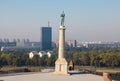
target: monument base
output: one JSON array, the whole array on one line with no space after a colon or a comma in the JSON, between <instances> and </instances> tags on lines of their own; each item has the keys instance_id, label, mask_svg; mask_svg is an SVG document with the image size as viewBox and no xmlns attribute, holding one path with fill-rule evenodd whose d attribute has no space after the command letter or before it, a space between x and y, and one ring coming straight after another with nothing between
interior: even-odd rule
<instances>
[{"instance_id":1,"label":"monument base","mask_svg":"<svg viewBox=\"0 0 120 81\"><path fill-rule=\"evenodd\" d=\"M66 60L64 59L66 58L60 58L62 59L57 59L55 63L55 70L54 74L59 75L69 75L68 72L68 64Z\"/></svg>"}]
</instances>

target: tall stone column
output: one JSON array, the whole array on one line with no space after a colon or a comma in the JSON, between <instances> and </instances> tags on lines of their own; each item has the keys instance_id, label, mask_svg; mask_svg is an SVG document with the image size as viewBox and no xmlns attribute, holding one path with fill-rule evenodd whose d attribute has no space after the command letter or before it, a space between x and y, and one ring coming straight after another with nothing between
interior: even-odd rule
<instances>
[{"instance_id":1,"label":"tall stone column","mask_svg":"<svg viewBox=\"0 0 120 81\"><path fill-rule=\"evenodd\" d=\"M55 63L55 70L54 74L63 75L68 75L68 64L65 58L64 59L64 55L65 41L65 26L60 26L59 31L59 45L58 58Z\"/></svg>"},{"instance_id":2,"label":"tall stone column","mask_svg":"<svg viewBox=\"0 0 120 81\"><path fill-rule=\"evenodd\" d=\"M55 70L54 74L63 75L68 75L68 64L65 58L64 59L64 55L65 41L65 31L64 20L65 16L64 11L61 15L61 26L59 28L59 45L58 58L55 63Z\"/></svg>"},{"instance_id":3,"label":"tall stone column","mask_svg":"<svg viewBox=\"0 0 120 81\"><path fill-rule=\"evenodd\" d=\"M59 50L58 55L59 53L58 59L60 59L64 58L64 52L65 40L65 26L60 26L59 31Z\"/></svg>"}]
</instances>

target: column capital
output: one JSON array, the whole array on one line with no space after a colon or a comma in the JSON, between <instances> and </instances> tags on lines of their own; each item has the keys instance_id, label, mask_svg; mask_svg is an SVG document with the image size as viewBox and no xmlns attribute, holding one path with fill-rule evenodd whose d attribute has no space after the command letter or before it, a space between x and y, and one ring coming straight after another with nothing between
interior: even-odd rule
<instances>
[{"instance_id":1,"label":"column capital","mask_svg":"<svg viewBox=\"0 0 120 81\"><path fill-rule=\"evenodd\" d=\"M65 26L61 26L60 25L59 30L65 30L66 29Z\"/></svg>"}]
</instances>

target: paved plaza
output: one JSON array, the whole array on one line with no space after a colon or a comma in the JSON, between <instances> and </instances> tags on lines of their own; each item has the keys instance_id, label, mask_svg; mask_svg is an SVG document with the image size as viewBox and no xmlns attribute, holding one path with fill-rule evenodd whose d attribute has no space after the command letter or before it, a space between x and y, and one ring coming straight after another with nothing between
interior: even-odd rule
<instances>
[{"instance_id":1,"label":"paved plaza","mask_svg":"<svg viewBox=\"0 0 120 81\"><path fill-rule=\"evenodd\" d=\"M15 74L10 75L6 76L0 76L0 81L104 81L103 77L95 75L89 74L77 74L65 76L54 75L53 73L44 73L38 72L40 73L34 73L20 74L15 75Z\"/></svg>"}]
</instances>

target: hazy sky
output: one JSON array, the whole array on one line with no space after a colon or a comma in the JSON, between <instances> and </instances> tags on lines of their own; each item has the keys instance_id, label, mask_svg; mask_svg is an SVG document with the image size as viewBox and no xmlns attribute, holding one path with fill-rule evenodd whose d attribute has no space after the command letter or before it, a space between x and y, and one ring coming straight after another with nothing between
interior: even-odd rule
<instances>
[{"instance_id":1,"label":"hazy sky","mask_svg":"<svg viewBox=\"0 0 120 81\"><path fill-rule=\"evenodd\" d=\"M40 39L40 27L44 26L48 26L48 21L49 21L53 31L53 40L57 40L59 32L58 29L60 25L60 15L63 9L66 15L65 18L65 25L67 29L66 32L66 40L75 39L81 41L94 41L98 40L103 41L120 41L120 0L0 0L0 38L10 38L8 39L18 38L22 39L24 38L28 38L32 41L39 41Z\"/></svg>"}]
</instances>

